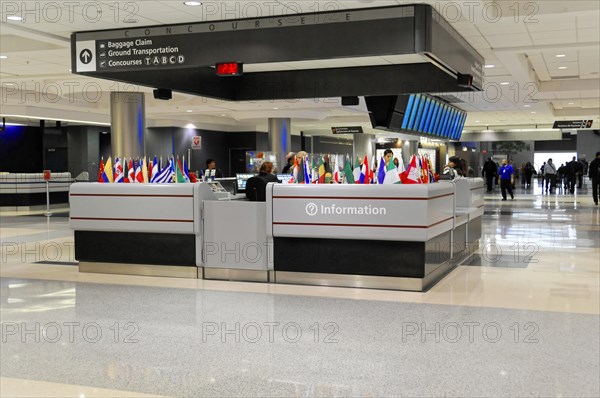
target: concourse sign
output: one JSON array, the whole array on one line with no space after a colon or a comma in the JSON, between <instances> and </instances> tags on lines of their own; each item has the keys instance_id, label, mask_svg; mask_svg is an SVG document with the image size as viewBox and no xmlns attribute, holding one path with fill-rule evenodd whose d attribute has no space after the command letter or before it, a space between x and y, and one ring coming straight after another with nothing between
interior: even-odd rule
<instances>
[{"instance_id":1,"label":"concourse sign","mask_svg":"<svg viewBox=\"0 0 600 398\"><path fill-rule=\"evenodd\" d=\"M555 129L587 129L592 128L593 120L572 120L570 121L555 121L553 127Z\"/></svg>"}]
</instances>

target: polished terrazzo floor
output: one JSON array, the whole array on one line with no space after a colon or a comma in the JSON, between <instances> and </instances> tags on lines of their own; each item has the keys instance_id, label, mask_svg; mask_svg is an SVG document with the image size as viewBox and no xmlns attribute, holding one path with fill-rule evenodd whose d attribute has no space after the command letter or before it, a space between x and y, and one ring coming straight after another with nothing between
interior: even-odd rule
<instances>
[{"instance_id":1,"label":"polished terrazzo floor","mask_svg":"<svg viewBox=\"0 0 600 398\"><path fill-rule=\"evenodd\" d=\"M576 195L537 195L538 186L531 190L518 189L514 200L502 201L498 192L486 196L482 242L472 256L430 291L418 293L89 274L79 274L73 258L73 238L65 217L7 213L0 216L1 265L0 272L2 339L0 347L0 396L304 396L436 396L471 397L527 396L600 397L600 212L584 189Z\"/></svg>"}]
</instances>

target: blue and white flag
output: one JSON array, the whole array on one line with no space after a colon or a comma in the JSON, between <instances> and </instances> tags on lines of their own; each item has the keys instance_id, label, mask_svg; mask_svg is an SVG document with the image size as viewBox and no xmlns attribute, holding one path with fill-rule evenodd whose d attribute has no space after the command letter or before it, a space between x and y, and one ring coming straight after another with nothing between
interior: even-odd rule
<instances>
[{"instance_id":1,"label":"blue and white flag","mask_svg":"<svg viewBox=\"0 0 600 398\"><path fill-rule=\"evenodd\" d=\"M174 171L173 164L173 160L169 157L169 162L167 166L164 168L158 173L157 174L155 179L153 176L154 183L168 183L173 182L173 178L175 174Z\"/></svg>"}]
</instances>

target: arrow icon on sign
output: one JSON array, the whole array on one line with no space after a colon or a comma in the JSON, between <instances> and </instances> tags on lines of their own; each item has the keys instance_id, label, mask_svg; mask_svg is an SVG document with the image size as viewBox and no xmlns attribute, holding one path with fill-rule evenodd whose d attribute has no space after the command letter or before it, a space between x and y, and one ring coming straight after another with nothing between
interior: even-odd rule
<instances>
[{"instance_id":1,"label":"arrow icon on sign","mask_svg":"<svg viewBox=\"0 0 600 398\"><path fill-rule=\"evenodd\" d=\"M90 63L92 58L92 54L90 50L88 49L84 49L80 54L80 59L83 64L88 64Z\"/></svg>"}]
</instances>

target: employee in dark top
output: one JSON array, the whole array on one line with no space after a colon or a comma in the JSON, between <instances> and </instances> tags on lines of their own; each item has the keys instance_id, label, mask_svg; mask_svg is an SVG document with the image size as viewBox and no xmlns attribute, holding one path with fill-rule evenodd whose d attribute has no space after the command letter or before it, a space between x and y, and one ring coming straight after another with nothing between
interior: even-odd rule
<instances>
[{"instance_id":1,"label":"employee in dark top","mask_svg":"<svg viewBox=\"0 0 600 398\"><path fill-rule=\"evenodd\" d=\"M600 177L600 152L596 152L596 158L590 163L588 167L589 171L589 177L592 182L592 190L593 198L595 205L599 205L599 194L598 189L599 191Z\"/></svg>"},{"instance_id":2,"label":"employee in dark top","mask_svg":"<svg viewBox=\"0 0 600 398\"><path fill-rule=\"evenodd\" d=\"M494 179L497 177L497 168L496 163L492 160L491 156L484 164L482 172L483 177L487 178L486 179L487 185L487 192L492 192Z\"/></svg>"},{"instance_id":3,"label":"employee in dark top","mask_svg":"<svg viewBox=\"0 0 600 398\"><path fill-rule=\"evenodd\" d=\"M508 164L507 160L503 158L502 165L498 173L500 178L502 198L503 201L507 200L506 192L507 190L511 197L511 199L514 199L514 195L513 193L512 186L514 183L514 169L512 165Z\"/></svg>"},{"instance_id":4,"label":"employee in dark top","mask_svg":"<svg viewBox=\"0 0 600 398\"><path fill-rule=\"evenodd\" d=\"M208 158L206 162L207 167L205 173L205 177L209 178L211 177L218 178L222 178L222 174L221 170L217 169L216 166L216 161L213 159Z\"/></svg>"},{"instance_id":5,"label":"employee in dark top","mask_svg":"<svg viewBox=\"0 0 600 398\"><path fill-rule=\"evenodd\" d=\"M260 167L258 177L264 179L267 183L272 182L278 183L280 182L277 178L273 173L273 167L274 167L272 162L264 162Z\"/></svg>"}]
</instances>

